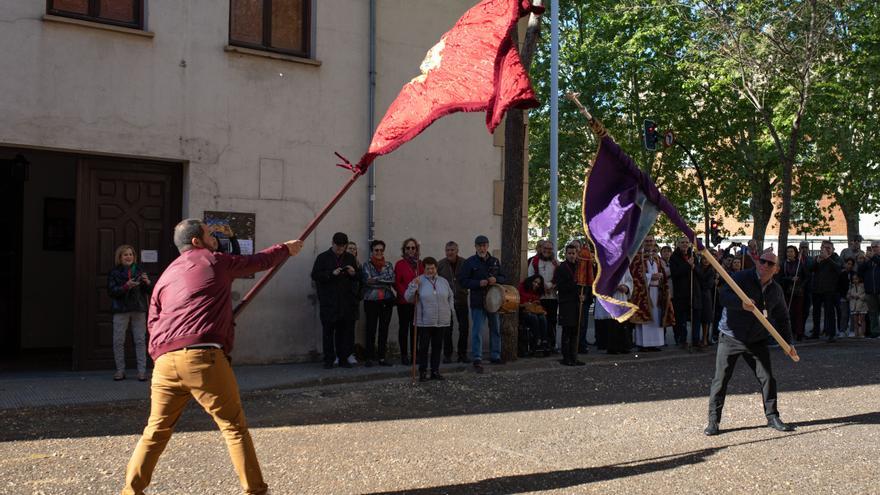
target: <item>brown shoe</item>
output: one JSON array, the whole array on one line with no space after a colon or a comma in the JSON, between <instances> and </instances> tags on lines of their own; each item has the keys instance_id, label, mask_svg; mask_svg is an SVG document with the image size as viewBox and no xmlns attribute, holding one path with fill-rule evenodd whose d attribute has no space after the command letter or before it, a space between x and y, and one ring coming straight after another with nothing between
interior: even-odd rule
<instances>
[{"instance_id":1,"label":"brown shoe","mask_svg":"<svg viewBox=\"0 0 880 495\"><path fill-rule=\"evenodd\" d=\"M125 379L126 377L124 371L117 371L113 376L113 380L116 381L120 381Z\"/></svg>"},{"instance_id":2,"label":"brown shoe","mask_svg":"<svg viewBox=\"0 0 880 495\"><path fill-rule=\"evenodd\" d=\"M139 381L144 382L142 381L147 381L148 377L146 373L138 373L137 378Z\"/></svg>"}]
</instances>

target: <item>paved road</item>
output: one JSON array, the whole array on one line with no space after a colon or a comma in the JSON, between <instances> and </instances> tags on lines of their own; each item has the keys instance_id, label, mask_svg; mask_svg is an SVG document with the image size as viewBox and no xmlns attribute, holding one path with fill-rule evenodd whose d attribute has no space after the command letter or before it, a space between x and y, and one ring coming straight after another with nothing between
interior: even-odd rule
<instances>
[{"instance_id":1,"label":"paved road","mask_svg":"<svg viewBox=\"0 0 880 495\"><path fill-rule=\"evenodd\" d=\"M880 492L880 362L880 342L847 340L840 343L800 347L802 362L796 365L776 351L774 355L783 419L800 425L796 433L782 434L765 427L756 381L741 362L731 387L720 436L703 437L707 391L713 368L712 354L645 361L636 359L606 360L580 368L563 368L546 359L527 366L492 367L485 376L466 372L449 373L447 381L413 385L402 379L248 393L245 405L266 478L276 494L386 494L651 493L816 493L867 494ZM59 494L114 493L120 489L126 463L149 411L144 400L111 405L0 410L0 494ZM191 405L157 468L151 494L232 494L240 492L220 435L204 413Z\"/></svg>"}]
</instances>

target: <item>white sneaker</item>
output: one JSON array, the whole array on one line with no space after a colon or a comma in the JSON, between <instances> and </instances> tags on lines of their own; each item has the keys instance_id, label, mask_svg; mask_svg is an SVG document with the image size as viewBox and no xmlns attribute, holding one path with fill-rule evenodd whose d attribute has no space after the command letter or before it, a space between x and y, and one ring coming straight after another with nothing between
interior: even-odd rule
<instances>
[{"instance_id":1,"label":"white sneaker","mask_svg":"<svg viewBox=\"0 0 880 495\"><path fill-rule=\"evenodd\" d=\"M847 333L848 337L853 337L855 336L854 332L851 331Z\"/></svg>"},{"instance_id":2,"label":"white sneaker","mask_svg":"<svg viewBox=\"0 0 880 495\"><path fill-rule=\"evenodd\" d=\"M349 355L347 359L348 359L348 363L354 365L359 364L354 356L355 355Z\"/></svg>"},{"instance_id":3,"label":"white sneaker","mask_svg":"<svg viewBox=\"0 0 880 495\"><path fill-rule=\"evenodd\" d=\"M333 362L334 365L338 365L339 362L338 357L334 360L334 364Z\"/></svg>"}]
</instances>

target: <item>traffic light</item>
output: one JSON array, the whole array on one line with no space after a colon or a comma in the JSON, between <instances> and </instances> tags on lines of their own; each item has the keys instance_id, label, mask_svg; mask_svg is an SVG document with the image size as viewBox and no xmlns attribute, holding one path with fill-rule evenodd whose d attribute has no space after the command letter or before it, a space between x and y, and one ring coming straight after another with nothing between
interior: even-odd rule
<instances>
[{"instance_id":1,"label":"traffic light","mask_svg":"<svg viewBox=\"0 0 880 495\"><path fill-rule=\"evenodd\" d=\"M720 233L720 229L719 224L716 220L712 219L710 223L710 239L712 244L716 246L721 243L723 239Z\"/></svg>"},{"instance_id":2,"label":"traffic light","mask_svg":"<svg viewBox=\"0 0 880 495\"><path fill-rule=\"evenodd\" d=\"M657 148L657 144L661 138L657 130L657 126L655 122L646 119L644 122L644 144L646 149L654 152Z\"/></svg>"}]
</instances>

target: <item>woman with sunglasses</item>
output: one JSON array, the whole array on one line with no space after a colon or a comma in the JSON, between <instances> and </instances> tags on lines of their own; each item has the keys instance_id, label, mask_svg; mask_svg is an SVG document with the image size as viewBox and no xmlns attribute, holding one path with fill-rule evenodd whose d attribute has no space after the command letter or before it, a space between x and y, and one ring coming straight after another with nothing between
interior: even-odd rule
<instances>
[{"instance_id":1,"label":"woman with sunglasses","mask_svg":"<svg viewBox=\"0 0 880 495\"><path fill-rule=\"evenodd\" d=\"M402 259L397 262L394 267L394 284L397 295L398 318L399 326L398 342L400 347L401 363L406 366L411 364L409 352L413 344L414 334L413 322L414 312L414 304L409 302L405 298L405 292L411 281L424 272L424 267L420 259L420 246L416 238L407 238L402 245Z\"/></svg>"},{"instance_id":2,"label":"woman with sunglasses","mask_svg":"<svg viewBox=\"0 0 880 495\"><path fill-rule=\"evenodd\" d=\"M386 246L383 240L373 240L370 244L370 259L363 265L362 270L364 285L364 312L366 316L366 349L365 366L371 367L377 356L379 366L392 366L386 359L388 330L396 296L393 286L395 282L394 267L384 256ZM378 356L376 352L376 347L377 325L378 327Z\"/></svg>"}]
</instances>

